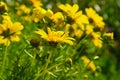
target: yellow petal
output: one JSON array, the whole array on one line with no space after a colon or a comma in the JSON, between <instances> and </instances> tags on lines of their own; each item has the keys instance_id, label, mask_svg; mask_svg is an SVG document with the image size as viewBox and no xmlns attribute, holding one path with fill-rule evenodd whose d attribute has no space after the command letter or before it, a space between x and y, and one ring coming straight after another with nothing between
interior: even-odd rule
<instances>
[{"instance_id":1,"label":"yellow petal","mask_svg":"<svg viewBox=\"0 0 120 80\"><path fill-rule=\"evenodd\" d=\"M11 28L10 26L10 33L18 32L19 31L23 29L24 27L20 24L22 23L16 22L15 22Z\"/></svg>"},{"instance_id":2,"label":"yellow petal","mask_svg":"<svg viewBox=\"0 0 120 80\"><path fill-rule=\"evenodd\" d=\"M82 11L77 12L75 15L74 14L75 19L81 16L82 15Z\"/></svg>"},{"instance_id":3,"label":"yellow petal","mask_svg":"<svg viewBox=\"0 0 120 80\"><path fill-rule=\"evenodd\" d=\"M4 44L5 46L9 46L10 45L10 41L7 37L5 40L4 38Z\"/></svg>"},{"instance_id":4,"label":"yellow petal","mask_svg":"<svg viewBox=\"0 0 120 80\"><path fill-rule=\"evenodd\" d=\"M48 34L51 34L52 32L50 28L48 26L47 28Z\"/></svg>"},{"instance_id":5,"label":"yellow petal","mask_svg":"<svg viewBox=\"0 0 120 80\"><path fill-rule=\"evenodd\" d=\"M78 11L79 7L77 4L74 4L73 7L72 11L73 9L73 13L76 13Z\"/></svg>"},{"instance_id":6,"label":"yellow petal","mask_svg":"<svg viewBox=\"0 0 120 80\"><path fill-rule=\"evenodd\" d=\"M58 6L60 9L66 12L67 12L67 9L65 5L62 4Z\"/></svg>"},{"instance_id":7,"label":"yellow petal","mask_svg":"<svg viewBox=\"0 0 120 80\"><path fill-rule=\"evenodd\" d=\"M41 35L42 38L47 39L48 39L48 37L46 33L44 33L46 32L40 29L37 29L39 30L34 32L40 35Z\"/></svg>"},{"instance_id":8,"label":"yellow petal","mask_svg":"<svg viewBox=\"0 0 120 80\"><path fill-rule=\"evenodd\" d=\"M96 70L96 67L93 61L90 62L90 60L86 56L83 56L81 58L83 60L86 67L88 65L89 68L91 68L91 70L95 71ZM90 62L90 63L89 62ZM89 64L89 65L88 64Z\"/></svg>"},{"instance_id":9,"label":"yellow petal","mask_svg":"<svg viewBox=\"0 0 120 80\"><path fill-rule=\"evenodd\" d=\"M20 40L19 36L15 36L17 35L13 36L15 35L11 36L11 40L14 41L20 41Z\"/></svg>"},{"instance_id":10,"label":"yellow petal","mask_svg":"<svg viewBox=\"0 0 120 80\"><path fill-rule=\"evenodd\" d=\"M68 40L72 40L75 41L75 39L70 37L67 37Z\"/></svg>"},{"instance_id":11,"label":"yellow petal","mask_svg":"<svg viewBox=\"0 0 120 80\"><path fill-rule=\"evenodd\" d=\"M69 40L64 40L64 42L69 44L72 45L73 45L73 41Z\"/></svg>"},{"instance_id":12,"label":"yellow petal","mask_svg":"<svg viewBox=\"0 0 120 80\"><path fill-rule=\"evenodd\" d=\"M3 38L5 37L1 36L0 37L0 44L3 44L4 43L4 39Z\"/></svg>"},{"instance_id":13,"label":"yellow petal","mask_svg":"<svg viewBox=\"0 0 120 80\"><path fill-rule=\"evenodd\" d=\"M113 32L111 33L104 33L104 36L111 37L109 38L113 39L113 34L114 36Z\"/></svg>"},{"instance_id":14,"label":"yellow petal","mask_svg":"<svg viewBox=\"0 0 120 80\"><path fill-rule=\"evenodd\" d=\"M48 9L45 14L45 16L50 17L53 15L53 11L49 9Z\"/></svg>"}]
</instances>

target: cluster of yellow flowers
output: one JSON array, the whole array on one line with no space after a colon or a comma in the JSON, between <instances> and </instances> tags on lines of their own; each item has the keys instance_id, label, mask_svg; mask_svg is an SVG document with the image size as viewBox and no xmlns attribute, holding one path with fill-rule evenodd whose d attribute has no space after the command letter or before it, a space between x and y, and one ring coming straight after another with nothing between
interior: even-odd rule
<instances>
[{"instance_id":1,"label":"cluster of yellow flowers","mask_svg":"<svg viewBox=\"0 0 120 80\"><path fill-rule=\"evenodd\" d=\"M79 6L76 4L75 4L72 6L68 4L63 5L62 3L61 5L57 6L63 11L64 11L69 18L73 20L71 21L75 21L74 22L73 24L68 24L67 22L66 29L67 30L69 30L71 27L73 31L72 35L76 36L80 38L83 34L85 32L86 35L90 35L95 46L99 47L100 49L102 46L102 38L101 31L105 31L104 30L105 23L103 22L103 18L97 14L95 10L92 8L86 8L85 10L86 14L82 14L82 13L81 9L79 12ZM109 38L110 36L113 37L113 33L106 33L104 34L109 34Z\"/></svg>"},{"instance_id":2,"label":"cluster of yellow flowers","mask_svg":"<svg viewBox=\"0 0 120 80\"><path fill-rule=\"evenodd\" d=\"M68 4L62 4L58 5L59 10L58 11L54 13L51 9L47 9L47 10L41 7L42 5L42 3L40 1L36 0L30 0L32 3L34 7L33 9L28 8L26 5L20 5L17 11L17 15L27 14L25 15L27 16L23 16L25 21L26 20L31 22L33 21L36 23L38 23L42 21L47 21L48 19L51 21L50 24L52 23L54 24L54 28L57 30L58 27L62 26L62 30L60 31L52 31L50 30L52 29L48 28L52 26L47 26L48 34L42 29L37 29L39 30L34 32L38 34L47 41L50 42L60 43L64 42L69 44L72 45L73 45L73 41L75 41L75 37L77 38L81 38L84 35L90 36L91 41L95 44L94 45L100 48L101 48L103 43L102 38L102 36L106 36L111 38L112 40L113 38L113 33L108 33L104 32L104 28L105 24L102 17L96 13L96 11L92 8L86 8L84 13L87 13L85 14L84 15L82 10L79 10L79 6L76 4L72 5ZM4 43L9 45L11 43L8 41L3 41L3 39L9 39L13 40L13 37L10 37L14 35L15 41L17 41L20 39L16 35L20 34L20 32L23 28L23 26L18 22L12 23L12 22L8 16L6 20L6 18L3 18L3 20L1 24L0 25L1 28L0 29L1 38L2 42L0 43ZM14 32L12 27L15 27L16 32L15 30ZM1 26L6 26L6 28L5 29L1 29L4 28ZM68 37L69 34L72 37ZM0 6L1 6L4 4L2 3ZM7 24L12 24L8 26ZM5 7L6 9L6 5L4 5ZM16 28L17 25L17 30ZM100 33L103 32L105 33ZM74 38L70 38L73 37L74 37ZM36 4L38 5L35 5Z\"/></svg>"},{"instance_id":3,"label":"cluster of yellow flowers","mask_svg":"<svg viewBox=\"0 0 120 80\"><path fill-rule=\"evenodd\" d=\"M86 35L91 36L92 42L93 40L94 45L100 48L101 48L103 43L102 38L102 36L107 36L111 38L112 40L113 38L113 33L106 33L105 34L104 29L105 23L104 24L103 19L100 15L99 16L93 8L86 8L85 11L86 15L85 13L84 15L82 10L79 11L79 6L76 4L75 3L72 7L70 4L61 4L57 7L60 9L58 12L54 13L53 12L51 9L45 10L45 9L41 7L37 7L33 9L32 20L36 22L38 22L44 19L46 19L46 17L50 19L54 24L55 26L56 24L58 28L61 24L67 33L68 31L69 33L72 37L76 37L75 36L79 38L85 34ZM42 37L44 34L40 33L40 30L39 33ZM63 12L59 11L62 10ZM52 41L54 42L54 40L51 40ZM60 41L61 43L61 40L57 40ZM59 26L57 25L58 23L59 25ZM104 33L102 33L100 32L104 32ZM60 35L59 33L58 36ZM50 40L46 40L49 41L50 41ZM56 40L55 41L56 43Z\"/></svg>"}]
</instances>

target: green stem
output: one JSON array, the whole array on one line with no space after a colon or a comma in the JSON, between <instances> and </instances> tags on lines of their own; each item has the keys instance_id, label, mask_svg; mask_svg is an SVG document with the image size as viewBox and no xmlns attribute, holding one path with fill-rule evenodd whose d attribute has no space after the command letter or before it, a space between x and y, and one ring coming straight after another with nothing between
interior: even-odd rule
<instances>
[{"instance_id":1,"label":"green stem","mask_svg":"<svg viewBox=\"0 0 120 80\"><path fill-rule=\"evenodd\" d=\"M90 35L86 35L82 40L80 40L73 52L72 56L74 56L75 55L77 50L81 45L81 43Z\"/></svg>"},{"instance_id":2,"label":"green stem","mask_svg":"<svg viewBox=\"0 0 120 80\"><path fill-rule=\"evenodd\" d=\"M5 64L7 64L6 60L7 62L7 52L8 46L6 46L5 49L3 60L1 71L0 77L3 73L5 68Z\"/></svg>"},{"instance_id":3,"label":"green stem","mask_svg":"<svg viewBox=\"0 0 120 80\"><path fill-rule=\"evenodd\" d=\"M31 65L31 68L33 66L35 61L37 52L35 48L34 53L35 51L33 58Z\"/></svg>"},{"instance_id":4,"label":"green stem","mask_svg":"<svg viewBox=\"0 0 120 80\"><path fill-rule=\"evenodd\" d=\"M50 63L50 59L51 59L53 53L51 53L53 52L49 53L49 56L46 63L44 69L43 67L43 72L42 73L38 73L39 75L33 80L36 80L41 76L43 75L44 76L47 71L48 64ZM53 49L52 51L54 51Z\"/></svg>"}]
</instances>

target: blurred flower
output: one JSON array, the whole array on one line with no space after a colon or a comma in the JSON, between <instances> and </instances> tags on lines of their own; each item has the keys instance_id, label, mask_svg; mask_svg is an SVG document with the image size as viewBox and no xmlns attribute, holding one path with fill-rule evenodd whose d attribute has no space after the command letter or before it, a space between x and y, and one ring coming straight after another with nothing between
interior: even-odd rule
<instances>
[{"instance_id":1,"label":"blurred flower","mask_svg":"<svg viewBox=\"0 0 120 80\"><path fill-rule=\"evenodd\" d=\"M39 0L30 0L32 3L34 7L39 7L43 5Z\"/></svg>"},{"instance_id":2,"label":"blurred flower","mask_svg":"<svg viewBox=\"0 0 120 80\"><path fill-rule=\"evenodd\" d=\"M88 35L93 32L93 27L95 26L88 24L90 25L86 25L85 31L87 35Z\"/></svg>"},{"instance_id":3,"label":"blurred flower","mask_svg":"<svg viewBox=\"0 0 120 80\"><path fill-rule=\"evenodd\" d=\"M63 31L51 31L51 30L48 26L47 28L48 34L43 30L41 29L37 29L39 30L34 32L42 36L41 37L42 39L43 37L46 41L56 43L63 43L63 42L67 43L71 45L73 45L73 41L76 39L69 37L68 36L68 32L64 33Z\"/></svg>"},{"instance_id":4,"label":"blurred flower","mask_svg":"<svg viewBox=\"0 0 120 80\"><path fill-rule=\"evenodd\" d=\"M78 24L81 28L82 29L84 30L84 26L85 24L89 24L88 17L86 15L82 14L82 11L79 11L79 6L76 4L75 3L72 7L70 4L65 4L67 5L60 4L62 5L57 6L66 13L68 17L71 17L67 19L70 19L68 20L73 19L71 21L73 20L74 22ZM70 22L70 23L71 23L71 22Z\"/></svg>"},{"instance_id":5,"label":"blurred flower","mask_svg":"<svg viewBox=\"0 0 120 80\"><path fill-rule=\"evenodd\" d=\"M109 33L104 33L103 36L106 36L112 39L113 39L113 32Z\"/></svg>"},{"instance_id":6,"label":"blurred flower","mask_svg":"<svg viewBox=\"0 0 120 80\"><path fill-rule=\"evenodd\" d=\"M93 32L91 33L92 37L92 40L95 46L96 46L100 48L102 47L102 40L101 35L98 31L98 34L97 32Z\"/></svg>"},{"instance_id":7,"label":"blurred flower","mask_svg":"<svg viewBox=\"0 0 120 80\"><path fill-rule=\"evenodd\" d=\"M59 24L63 22L64 22L64 17L62 13L60 12L56 12L58 13L53 14L50 18L54 23Z\"/></svg>"},{"instance_id":8,"label":"blurred flower","mask_svg":"<svg viewBox=\"0 0 120 80\"><path fill-rule=\"evenodd\" d=\"M69 25L71 24L66 24L65 29L66 27L66 32L70 32L70 34L74 37L75 36L79 38L83 35L84 31L81 29L80 28L77 24L73 23L75 24Z\"/></svg>"},{"instance_id":9,"label":"blurred flower","mask_svg":"<svg viewBox=\"0 0 120 80\"><path fill-rule=\"evenodd\" d=\"M47 17L49 17L53 15L53 13L50 9L46 10L40 7L37 7L33 9L32 20L34 20L34 22L38 22L46 16Z\"/></svg>"},{"instance_id":10,"label":"blurred flower","mask_svg":"<svg viewBox=\"0 0 120 80\"><path fill-rule=\"evenodd\" d=\"M3 2L0 2L0 15L8 11L7 5Z\"/></svg>"},{"instance_id":11,"label":"blurred flower","mask_svg":"<svg viewBox=\"0 0 120 80\"><path fill-rule=\"evenodd\" d=\"M78 17L75 21L79 26L79 28L80 26L82 30L86 29L84 28L86 24L89 24L88 17L87 16L82 14L82 15Z\"/></svg>"},{"instance_id":12,"label":"blurred flower","mask_svg":"<svg viewBox=\"0 0 120 80\"><path fill-rule=\"evenodd\" d=\"M65 12L67 15L68 16L73 20L74 20L80 16L82 15L82 11L77 11L79 10L79 6L76 4L75 3L72 7L70 4L64 4L66 5L62 4L58 6L61 10Z\"/></svg>"},{"instance_id":13,"label":"blurred flower","mask_svg":"<svg viewBox=\"0 0 120 80\"><path fill-rule=\"evenodd\" d=\"M22 15L23 13L28 14L29 14L31 10L30 11L30 7L29 9L26 5L22 4L23 5L20 5L17 11L17 15Z\"/></svg>"},{"instance_id":14,"label":"blurred flower","mask_svg":"<svg viewBox=\"0 0 120 80\"><path fill-rule=\"evenodd\" d=\"M19 41L20 40L18 35L22 34L21 33L22 28L23 30L23 25L22 27L21 23L17 22L13 23L11 20L9 16L4 16L3 19L2 24L0 24L0 44L4 44L5 46L9 46L10 45L10 41Z\"/></svg>"},{"instance_id":15,"label":"blurred flower","mask_svg":"<svg viewBox=\"0 0 120 80\"><path fill-rule=\"evenodd\" d=\"M96 69L96 67L93 61L90 61L86 56L82 56L81 58L83 61L85 65L86 68L87 66L93 71L97 70Z\"/></svg>"},{"instance_id":16,"label":"blurred flower","mask_svg":"<svg viewBox=\"0 0 120 80\"><path fill-rule=\"evenodd\" d=\"M96 11L91 8L86 8L85 10L87 15L90 20L91 22L92 20L92 24L93 23L99 28L101 29L99 30L103 30L105 25L104 21L103 23L103 18L96 13Z\"/></svg>"}]
</instances>

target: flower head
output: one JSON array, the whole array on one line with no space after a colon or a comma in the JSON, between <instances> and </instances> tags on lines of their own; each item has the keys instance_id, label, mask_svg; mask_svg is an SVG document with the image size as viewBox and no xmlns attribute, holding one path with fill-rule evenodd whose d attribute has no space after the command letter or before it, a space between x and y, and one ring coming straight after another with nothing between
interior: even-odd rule
<instances>
[{"instance_id":1,"label":"flower head","mask_svg":"<svg viewBox=\"0 0 120 80\"><path fill-rule=\"evenodd\" d=\"M75 3L72 7L70 4L66 4L64 5L62 4L58 6L62 11L64 11L67 15L68 16L74 20L80 16L82 15L82 11L77 11L79 10L79 6L76 4Z\"/></svg>"},{"instance_id":2,"label":"flower head","mask_svg":"<svg viewBox=\"0 0 120 80\"><path fill-rule=\"evenodd\" d=\"M60 23L64 22L64 17L62 13L60 12L56 12L58 13L53 14L50 18L53 22L57 24Z\"/></svg>"},{"instance_id":3,"label":"flower head","mask_svg":"<svg viewBox=\"0 0 120 80\"><path fill-rule=\"evenodd\" d=\"M30 0L32 3L34 7L39 7L43 5L39 0Z\"/></svg>"},{"instance_id":4,"label":"flower head","mask_svg":"<svg viewBox=\"0 0 120 80\"><path fill-rule=\"evenodd\" d=\"M39 30L34 32L42 36L40 37L42 38L49 42L58 43L63 43L63 42L67 43L71 45L73 45L73 41L76 39L69 37L68 36L68 32L64 33L63 31L51 31L51 30L48 26L47 29L48 35L44 30L40 29L37 29Z\"/></svg>"},{"instance_id":5,"label":"flower head","mask_svg":"<svg viewBox=\"0 0 120 80\"><path fill-rule=\"evenodd\" d=\"M49 17L53 15L53 13L50 9L46 10L40 7L37 7L33 9L32 20L34 20L34 22L38 22L45 17L48 17L49 15Z\"/></svg>"},{"instance_id":6,"label":"flower head","mask_svg":"<svg viewBox=\"0 0 120 80\"><path fill-rule=\"evenodd\" d=\"M11 41L19 41L20 39L18 35L22 34L21 33L22 28L23 30L23 25L22 27L21 23L17 22L13 23L10 18L9 16L4 16L3 19L2 24L0 24L0 44L5 44L3 45L9 46Z\"/></svg>"},{"instance_id":7,"label":"flower head","mask_svg":"<svg viewBox=\"0 0 120 80\"><path fill-rule=\"evenodd\" d=\"M108 37L112 39L114 39L114 35L112 31L111 33L104 33L103 35Z\"/></svg>"},{"instance_id":8,"label":"flower head","mask_svg":"<svg viewBox=\"0 0 120 80\"><path fill-rule=\"evenodd\" d=\"M62 4L58 6L60 9L66 13L68 17L68 22L70 19L70 21L74 21L76 23L83 29L84 29L84 25L87 24L89 24L88 17L86 15L82 14L82 13L81 9L79 12L79 6L76 4L75 3L72 7L70 4L67 4L65 5ZM70 22L70 23L71 23L72 22Z\"/></svg>"},{"instance_id":9,"label":"flower head","mask_svg":"<svg viewBox=\"0 0 120 80\"><path fill-rule=\"evenodd\" d=\"M65 27L67 32L71 32L69 33L73 36L77 36L75 37L81 38L81 36L82 36L84 32L81 28L80 29L78 25L74 23L75 24L69 25L71 24L66 24L66 26Z\"/></svg>"},{"instance_id":10,"label":"flower head","mask_svg":"<svg viewBox=\"0 0 120 80\"><path fill-rule=\"evenodd\" d=\"M87 35L91 34L94 30L93 31L94 26L89 24L88 26L87 24L85 30Z\"/></svg>"},{"instance_id":11,"label":"flower head","mask_svg":"<svg viewBox=\"0 0 120 80\"><path fill-rule=\"evenodd\" d=\"M99 47L100 49L102 46L102 41L101 38L102 40L101 35L98 31L98 33L96 32L92 32L91 34L92 36L92 40L95 46Z\"/></svg>"},{"instance_id":12,"label":"flower head","mask_svg":"<svg viewBox=\"0 0 120 80\"><path fill-rule=\"evenodd\" d=\"M27 14L29 14L31 10L30 11L30 7L29 9L26 5L22 4L23 5L20 5L19 9L18 7L17 15L20 15L24 13Z\"/></svg>"},{"instance_id":13,"label":"flower head","mask_svg":"<svg viewBox=\"0 0 120 80\"><path fill-rule=\"evenodd\" d=\"M93 61L90 62L90 60L86 56L83 56L81 58L83 61L86 67L88 65L88 66L92 70L95 71L96 70L96 67ZM89 62L90 62L90 63ZM89 64L89 65L88 64Z\"/></svg>"},{"instance_id":14,"label":"flower head","mask_svg":"<svg viewBox=\"0 0 120 80\"><path fill-rule=\"evenodd\" d=\"M0 2L0 14L2 14L8 11L7 5L3 2Z\"/></svg>"},{"instance_id":15,"label":"flower head","mask_svg":"<svg viewBox=\"0 0 120 80\"><path fill-rule=\"evenodd\" d=\"M103 22L103 18L96 13L96 11L91 8L86 8L85 10L87 15L90 20L92 20L95 25L102 30L104 29L105 23Z\"/></svg>"}]
</instances>

